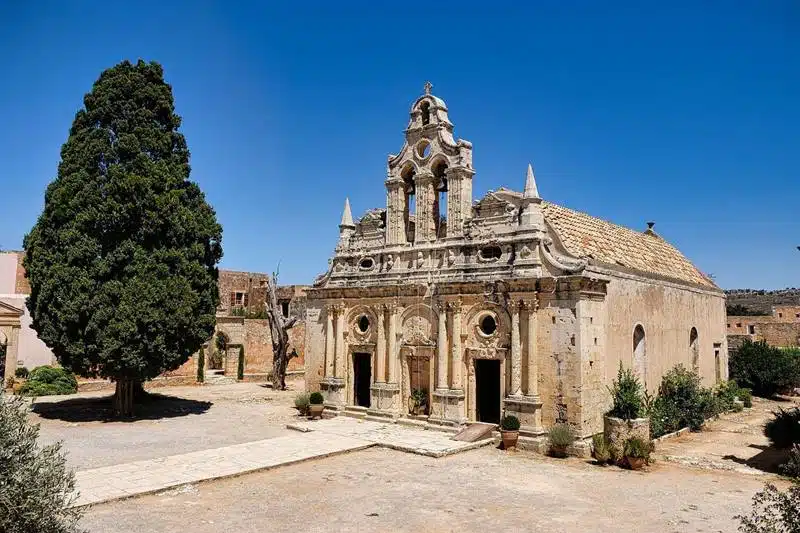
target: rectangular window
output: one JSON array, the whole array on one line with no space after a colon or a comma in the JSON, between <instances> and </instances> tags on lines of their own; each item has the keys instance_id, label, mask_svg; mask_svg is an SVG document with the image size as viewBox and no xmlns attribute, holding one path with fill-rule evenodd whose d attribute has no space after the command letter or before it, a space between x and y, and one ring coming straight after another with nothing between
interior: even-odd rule
<instances>
[{"instance_id":1,"label":"rectangular window","mask_svg":"<svg viewBox=\"0 0 800 533\"><path fill-rule=\"evenodd\" d=\"M742 323L737 323L736 326L737 328L741 328L742 327Z\"/></svg>"},{"instance_id":2,"label":"rectangular window","mask_svg":"<svg viewBox=\"0 0 800 533\"><path fill-rule=\"evenodd\" d=\"M240 291L235 291L231 293L230 302L231 308L238 307L246 307L248 303L248 296L246 292Z\"/></svg>"},{"instance_id":3,"label":"rectangular window","mask_svg":"<svg viewBox=\"0 0 800 533\"><path fill-rule=\"evenodd\" d=\"M752 335L755 334L755 326L753 325L748 325L748 333Z\"/></svg>"},{"instance_id":4,"label":"rectangular window","mask_svg":"<svg viewBox=\"0 0 800 533\"><path fill-rule=\"evenodd\" d=\"M782 318L783 314L782 316L782 312L779 312L778 315L779 318Z\"/></svg>"},{"instance_id":5,"label":"rectangular window","mask_svg":"<svg viewBox=\"0 0 800 533\"><path fill-rule=\"evenodd\" d=\"M280 302L282 314L284 318L288 318L289 314L289 301L284 300Z\"/></svg>"}]
</instances>

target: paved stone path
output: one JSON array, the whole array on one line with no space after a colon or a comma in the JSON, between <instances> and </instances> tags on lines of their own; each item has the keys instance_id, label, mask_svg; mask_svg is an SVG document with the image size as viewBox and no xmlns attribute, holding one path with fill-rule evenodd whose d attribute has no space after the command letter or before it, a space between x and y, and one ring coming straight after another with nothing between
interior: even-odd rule
<instances>
[{"instance_id":1,"label":"paved stone path","mask_svg":"<svg viewBox=\"0 0 800 533\"><path fill-rule=\"evenodd\" d=\"M364 449L375 445L433 457L439 457L475 448L491 443L492 439L469 443L451 440L451 435L443 432L420 430L389 424L338 417L333 419L294 423L286 426L301 432L295 434L264 440L171 456L97 468L76 473L76 487L80 495L75 506L82 506L142 495L196 482L229 477L336 454Z\"/></svg>"},{"instance_id":2,"label":"paved stone path","mask_svg":"<svg viewBox=\"0 0 800 533\"><path fill-rule=\"evenodd\" d=\"M407 452L436 458L461 452L483 446L494 442L492 437L474 442L465 442L452 440L453 434L439 431L411 428L402 425L361 420L340 416L334 418L288 424L287 428L302 431L319 432L333 436L337 436L360 439L372 442L379 446Z\"/></svg>"},{"instance_id":3,"label":"paved stone path","mask_svg":"<svg viewBox=\"0 0 800 533\"><path fill-rule=\"evenodd\" d=\"M309 433L301 436L292 435L213 449L104 467L76 473L76 487L80 496L75 506L81 506L125 498L160 491L169 488L196 482L233 476L345 452L367 448L374 445L371 441L323 433Z\"/></svg>"}]
</instances>

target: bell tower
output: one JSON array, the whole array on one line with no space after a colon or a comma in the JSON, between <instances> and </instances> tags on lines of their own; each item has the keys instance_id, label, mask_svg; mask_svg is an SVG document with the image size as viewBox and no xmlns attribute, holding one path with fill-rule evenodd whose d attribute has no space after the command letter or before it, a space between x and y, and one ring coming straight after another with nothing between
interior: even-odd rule
<instances>
[{"instance_id":1,"label":"bell tower","mask_svg":"<svg viewBox=\"0 0 800 533\"><path fill-rule=\"evenodd\" d=\"M464 221L471 215L473 170L472 165L472 144L464 140L456 140L453 135L453 124L449 121L447 106L443 100L431 94L432 85L426 81L423 95L418 98L411 107L409 124L404 132L405 142L399 154L389 156L386 182L387 194L387 244L422 243L463 235Z\"/></svg>"}]
</instances>

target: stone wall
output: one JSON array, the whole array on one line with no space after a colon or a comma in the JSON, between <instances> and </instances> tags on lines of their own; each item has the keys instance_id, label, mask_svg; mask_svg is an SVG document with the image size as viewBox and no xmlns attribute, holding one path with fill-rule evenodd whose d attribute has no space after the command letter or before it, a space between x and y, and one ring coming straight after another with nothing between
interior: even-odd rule
<instances>
[{"instance_id":1,"label":"stone wall","mask_svg":"<svg viewBox=\"0 0 800 533\"><path fill-rule=\"evenodd\" d=\"M726 321L729 344L731 339L736 338L737 348L741 343L742 337L755 341L765 341L772 346L787 347L800 345L800 306L790 305L780 305L774 307L770 316L728 316Z\"/></svg>"}]
</instances>

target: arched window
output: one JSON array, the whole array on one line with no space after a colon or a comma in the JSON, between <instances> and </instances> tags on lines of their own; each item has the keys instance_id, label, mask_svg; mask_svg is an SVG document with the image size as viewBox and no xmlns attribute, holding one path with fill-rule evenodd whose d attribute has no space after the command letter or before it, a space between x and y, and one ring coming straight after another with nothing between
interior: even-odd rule
<instances>
[{"instance_id":1,"label":"arched window","mask_svg":"<svg viewBox=\"0 0 800 533\"><path fill-rule=\"evenodd\" d=\"M430 104L427 102L423 102L420 107L421 111L422 122L423 126L430 124Z\"/></svg>"},{"instance_id":2,"label":"arched window","mask_svg":"<svg viewBox=\"0 0 800 533\"><path fill-rule=\"evenodd\" d=\"M434 164L432 171L435 178L435 182L436 192L434 200L434 207L433 211L435 218L436 238L444 237L446 232L447 210L447 194L448 186L446 174L447 166L446 162L440 160Z\"/></svg>"},{"instance_id":3,"label":"arched window","mask_svg":"<svg viewBox=\"0 0 800 533\"><path fill-rule=\"evenodd\" d=\"M646 384L646 347L645 330L641 325L637 325L634 330L633 335L633 367L634 371L639 378L644 387Z\"/></svg>"},{"instance_id":4,"label":"arched window","mask_svg":"<svg viewBox=\"0 0 800 533\"><path fill-rule=\"evenodd\" d=\"M415 212L415 171L413 165L408 165L401 174L404 184L405 203L404 214L404 222L406 233L406 238L407 242L414 242L415 224L414 218Z\"/></svg>"},{"instance_id":5,"label":"arched window","mask_svg":"<svg viewBox=\"0 0 800 533\"><path fill-rule=\"evenodd\" d=\"M696 328L692 327L690 331L689 340L689 344L690 358L693 370L699 375L699 352L698 333Z\"/></svg>"}]
</instances>

